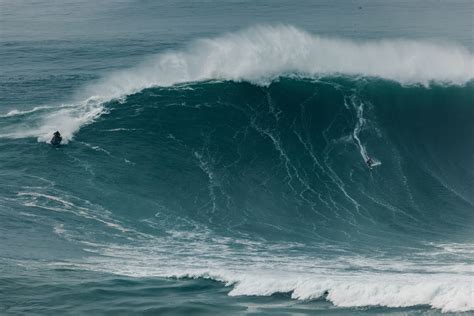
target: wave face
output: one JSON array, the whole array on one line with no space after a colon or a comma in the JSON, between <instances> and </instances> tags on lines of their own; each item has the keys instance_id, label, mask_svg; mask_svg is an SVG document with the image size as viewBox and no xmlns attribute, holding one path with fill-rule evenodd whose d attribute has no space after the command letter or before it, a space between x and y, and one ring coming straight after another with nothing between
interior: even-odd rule
<instances>
[{"instance_id":1,"label":"wave face","mask_svg":"<svg viewBox=\"0 0 474 316\"><path fill-rule=\"evenodd\" d=\"M0 186L4 236L8 242L21 243L29 257L22 257L15 249L5 250L5 256L17 260L34 260L56 266L137 277L184 277L216 279L231 287L229 294L265 296L281 292L302 300L323 298L340 307L376 306L397 307L427 305L445 312L472 310L474 198L474 120L472 68L473 55L460 48L403 41L357 43L345 40L320 38L291 27L263 27L194 43L187 50L156 56L139 67L115 73L78 93L87 96L85 101L59 107L39 107L29 111L14 111L0 117L2 176L9 181ZM54 150L31 139L46 140L55 129L60 129L69 143ZM33 233L19 237L13 230L34 223ZM45 241L54 246L44 252L37 249ZM376 164L370 171L365 162L370 156Z\"/></svg>"}]
</instances>

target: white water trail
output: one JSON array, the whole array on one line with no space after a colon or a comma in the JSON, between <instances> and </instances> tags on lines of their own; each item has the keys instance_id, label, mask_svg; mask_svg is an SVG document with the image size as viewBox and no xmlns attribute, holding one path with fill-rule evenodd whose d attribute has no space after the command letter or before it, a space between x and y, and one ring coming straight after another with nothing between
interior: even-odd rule
<instances>
[{"instance_id":1,"label":"white water trail","mask_svg":"<svg viewBox=\"0 0 474 316\"><path fill-rule=\"evenodd\" d=\"M357 122L353 131L352 136L355 142L364 161L366 164L369 159L373 160L372 161L370 168L381 165L382 163L374 157L370 157L364 144L360 141L359 135L363 128L366 123L366 120L363 115L364 111L364 105L361 101L358 106L354 100L355 99L351 99L351 102L356 111L357 117ZM348 106L347 104L346 102L346 106Z\"/></svg>"}]
</instances>

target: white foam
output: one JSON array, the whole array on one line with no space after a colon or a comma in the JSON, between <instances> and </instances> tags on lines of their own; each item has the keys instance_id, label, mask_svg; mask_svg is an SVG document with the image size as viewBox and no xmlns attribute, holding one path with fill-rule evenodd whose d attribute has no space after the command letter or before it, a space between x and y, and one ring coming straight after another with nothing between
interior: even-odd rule
<instances>
[{"instance_id":1,"label":"white foam","mask_svg":"<svg viewBox=\"0 0 474 316\"><path fill-rule=\"evenodd\" d=\"M90 219L101 223L111 228L124 233L130 232L130 230L124 227L110 217L110 213L97 205L92 205L88 200L78 200L84 204L88 205L90 207L81 206L76 204L71 200L76 200L77 198L70 196L60 196L39 192L18 192L17 195L19 197L19 201L23 206L41 209L50 211L71 213L79 217ZM94 211L94 207L100 210L98 211Z\"/></svg>"},{"instance_id":2,"label":"white foam","mask_svg":"<svg viewBox=\"0 0 474 316\"><path fill-rule=\"evenodd\" d=\"M474 56L464 47L453 45L443 45L420 41L399 39L395 40L357 41L317 36L291 26L260 26L210 39L204 39L196 41L183 50L156 55L137 67L113 73L100 82L88 87L86 95L102 96L108 99L130 94L152 86L168 86L180 83L207 80L245 80L260 84L266 84L276 77L291 74L313 77L344 74L345 75L378 77L397 81L404 84L420 84L427 85L433 81L448 83L462 84L474 78Z\"/></svg>"},{"instance_id":3,"label":"white foam","mask_svg":"<svg viewBox=\"0 0 474 316\"><path fill-rule=\"evenodd\" d=\"M53 108L50 106L39 106L37 107L32 108L34 109L26 110L19 110L15 109L10 111L5 114L0 115L0 118L16 116L32 113L45 109Z\"/></svg>"},{"instance_id":4,"label":"white foam","mask_svg":"<svg viewBox=\"0 0 474 316\"><path fill-rule=\"evenodd\" d=\"M380 258L346 253L342 255L339 247L336 255L320 257L313 254L319 251L296 251L302 246L282 243L272 244L251 240L220 237L208 231L199 229L180 232L169 232L170 236L161 238L151 237L128 246L115 244L100 246L98 255L77 263L78 269L87 269L136 277L184 277L214 279L230 287L228 295L268 296L277 293L291 293L291 298L299 300L311 300L323 297L337 306L344 307L378 306L393 307L406 307L420 305L427 305L445 312L474 311L474 267L471 261L463 261L438 247L426 252L415 252L399 257ZM446 259L440 258L438 253L446 255ZM462 244L457 248L465 248Z\"/></svg>"},{"instance_id":5,"label":"white foam","mask_svg":"<svg viewBox=\"0 0 474 316\"><path fill-rule=\"evenodd\" d=\"M64 235L66 231L64 228L64 224L56 224L53 229L54 233L55 233L60 236Z\"/></svg>"},{"instance_id":6,"label":"white foam","mask_svg":"<svg viewBox=\"0 0 474 316\"><path fill-rule=\"evenodd\" d=\"M472 282L474 281L472 277L465 278L449 276L427 276L406 274L402 275L376 274L372 275L362 274L332 276L316 275L296 275L290 278L284 274L270 274L264 272L258 274L232 279L233 289L229 292L229 296L248 295L267 296L279 292L290 292L293 299L307 300L319 298L327 293L326 299L337 306L346 307L378 306L395 307L406 307L420 305L427 305L445 312L468 311L474 309ZM226 279L226 277L219 276L218 278Z\"/></svg>"},{"instance_id":7,"label":"white foam","mask_svg":"<svg viewBox=\"0 0 474 316\"><path fill-rule=\"evenodd\" d=\"M63 138L63 144L66 144L81 127L92 122L105 112L103 101L96 98L91 98L77 104L64 105L56 107L38 107L29 111L11 111L3 117L8 118L14 118L19 115L32 114L27 118L23 118L19 121L16 121L11 124L7 124L0 126L0 138L13 138L11 139L34 137L40 142L49 142L56 130L60 131Z\"/></svg>"},{"instance_id":8,"label":"white foam","mask_svg":"<svg viewBox=\"0 0 474 316\"><path fill-rule=\"evenodd\" d=\"M291 293L291 298L299 300L310 300L324 297L336 306L345 307L382 306L395 308L422 305L427 305L445 312L474 311L474 293L473 289L474 279L473 275L407 273L403 274L387 273L359 273L355 272L339 273L331 273L330 270L317 272L310 268L308 272L298 271L292 271L287 265L269 267L265 269L259 269L256 262L237 268L231 263L212 266L216 263L209 260L201 266L199 260L195 257L195 267L184 268L177 262L171 267L167 267L163 258L151 260L155 265L151 265L149 257L143 258L134 265L128 264L124 265L108 260L99 270L131 276L140 277L182 277L213 279L231 287L228 296L269 296L276 293ZM114 254L117 259L128 262L127 258ZM95 270L99 268L95 265L88 264L89 268ZM300 263L292 262L296 266Z\"/></svg>"}]
</instances>

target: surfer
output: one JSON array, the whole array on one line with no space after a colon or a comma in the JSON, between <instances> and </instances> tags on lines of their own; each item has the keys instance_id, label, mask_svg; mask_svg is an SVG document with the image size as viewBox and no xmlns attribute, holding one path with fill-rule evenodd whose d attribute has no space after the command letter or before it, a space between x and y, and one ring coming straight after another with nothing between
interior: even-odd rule
<instances>
[{"instance_id":1,"label":"surfer","mask_svg":"<svg viewBox=\"0 0 474 316\"><path fill-rule=\"evenodd\" d=\"M52 144L50 145L56 146L60 145L61 141L62 141L62 137L59 131L56 131L53 135L53 136L50 142Z\"/></svg>"},{"instance_id":2,"label":"surfer","mask_svg":"<svg viewBox=\"0 0 474 316\"><path fill-rule=\"evenodd\" d=\"M372 169L373 164L374 166L374 161L369 157L366 162L367 166L368 164L369 169Z\"/></svg>"}]
</instances>

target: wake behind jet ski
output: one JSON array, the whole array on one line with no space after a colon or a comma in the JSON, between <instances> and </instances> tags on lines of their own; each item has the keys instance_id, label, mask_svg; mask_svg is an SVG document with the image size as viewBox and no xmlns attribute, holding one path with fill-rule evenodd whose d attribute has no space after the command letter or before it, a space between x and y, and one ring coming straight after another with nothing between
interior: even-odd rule
<instances>
[{"instance_id":1,"label":"wake behind jet ski","mask_svg":"<svg viewBox=\"0 0 474 316\"><path fill-rule=\"evenodd\" d=\"M51 145L55 146L59 146L61 144L62 138L62 137L59 131L56 131L53 135L52 139L50 141Z\"/></svg>"}]
</instances>

